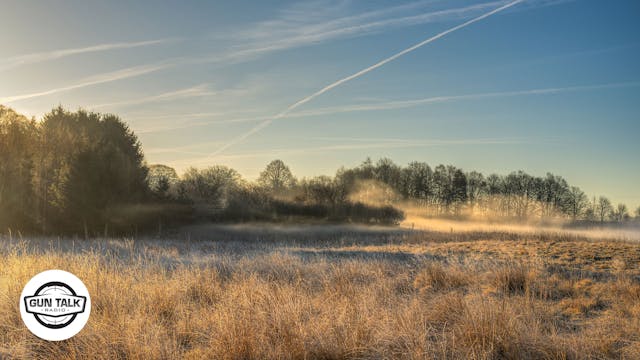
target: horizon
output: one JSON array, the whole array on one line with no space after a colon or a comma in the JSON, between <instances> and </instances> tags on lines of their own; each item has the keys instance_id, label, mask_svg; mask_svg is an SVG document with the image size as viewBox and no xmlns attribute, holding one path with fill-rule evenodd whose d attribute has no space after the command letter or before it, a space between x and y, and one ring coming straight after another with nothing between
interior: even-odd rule
<instances>
[{"instance_id":1,"label":"horizon","mask_svg":"<svg viewBox=\"0 0 640 360\"><path fill-rule=\"evenodd\" d=\"M227 165L246 177L253 180L271 159L281 158L299 178L334 174L340 166L354 167L366 159L388 157L401 166L413 160L426 162L431 166L450 163L467 171L504 174L519 170L539 176L551 171L583 189L590 197L604 195L635 210L640 204L640 168L637 164L640 102L640 27L635 20L640 4L628 0L611 6L598 1L580 0L359 2L322 0L302 3L279 2L275 5L194 4L190 10L179 12L177 5L140 3L111 3L98 6L105 16L99 20L91 19L89 11L68 0L57 6L28 2L10 1L5 4L12 16L1 21L10 31L0 32L0 73L5 79L0 85L0 103L37 119L57 105L119 115L140 138L147 162L172 166L180 173L191 166ZM502 7L506 9L445 35L351 80L339 82L406 49ZM51 26L59 19L71 14L65 26ZM101 29L92 35L91 26Z\"/></svg>"}]
</instances>

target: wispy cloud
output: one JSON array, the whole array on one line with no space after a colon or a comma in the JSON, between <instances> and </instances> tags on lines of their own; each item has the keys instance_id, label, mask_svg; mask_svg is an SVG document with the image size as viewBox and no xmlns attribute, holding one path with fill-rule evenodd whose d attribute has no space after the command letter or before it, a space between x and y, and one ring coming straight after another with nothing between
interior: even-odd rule
<instances>
[{"instance_id":1,"label":"wispy cloud","mask_svg":"<svg viewBox=\"0 0 640 360\"><path fill-rule=\"evenodd\" d=\"M160 114L149 114L135 115L134 118L138 120L146 120L169 119L190 119L213 118L227 118L232 115L252 113L256 113L260 111L257 109L243 109L226 112L207 112L189 113L167 114L166 113Z\"/></svg>"},{"instance_id":2,"label":"wispy cloud","mask_svg":"<svg viewBox=\"0 0 640 360\"><path fill-rule=\"evenodd\" d=\"M508 137L504 138L429 139L427 140L405 139L357 138L315 138L330 141L346 141L350 143L311 147L274 149L254 152L246 152L231 154L223 154L217 157L216 161L263 158L273 158L291 155L316 154L321 154L329 152L386 149L419 148L447 146L475 145L486 146L515 145L529 143L538 143L542 141L555 141L555 138L540 139L516 137ZM166 149L152 149L150 153L157 153L172 152L185 154L202 155L196 157L169 162L170 165L179 167L184 164L192 166L202 166L211 165L211 159L206 152L187 151L195 146L190 144L189 146ZM195 145L197 146L216 145L220 142L213 142Z\"/></svg>"},{"instance_id":3,"label":"wispy cloud","mask_svg":"<svg viewBox=\"0 0 640 360\"><path fill-rule=\"evenodd\" d=\"M489 9L506 4L507 0L501 0L442 10L429 10L425 8L433 5L434 1L419 1L349 16L339 16L338 11L345 11L333 1L318 1L310 3L296 4L291 8L284 9L279 18L259 23L245 30L236 31L232 38L236 44L226 52L195 61L225 63L246 61L268 53L340 39L374 34L392 29L430 23L459 20L473 17ZM416 16L415 11L423 10Z\"/></svg>"},{"instance_id":4,"label":"wispy cloud","mask_svg":"<svg viewBox=\"0 0 640 360\"><path fill-rule=\"evenodd\" d=\"M227 63L249 61L270 53L342 39L364 36L407 27L447 21L459 21L476 17L489 10L509 3L509 0L498 0L452 8L442 9L434 8L445 2L425 0L387 7L376 10L344 16L348 10L347 1L321 0L295 4L282 10L277 18L257 23L247 28L230 31L234 46L222 53L195 60L195 62L210 62ZM577 0L527 0L521 10L556 5ZM516 8L509 11L518 11Z\"/></svg>"},{"instance_id":5,"label":"wispy cloud","mask_svg":"<svg viewBox=\"0 0 640 360\"><path fill-rule=\"evenodd\" d=\"M136 105L159 102L171 101L181 99L212 96L217 94L217 92L210 89L208 84L201 84L201 85L160 94L116 102L100 104L93 106L95 109L109 107L111 108L116 107L124 107L132 105Z\"/></svg>"},{"instance_id":6,"label":"wispy cloud","mask_svg":"<svg viewBox=\"0 0 640 360\"><path fill-rule=\"evenodd\" d=\"M21 55L7 58L0 61L0 71L5 71L17 67L25 65L49 61L75 55L121 49L126 49L149 46L175 41L177 39L157 39L159 40L154 40L135 42L123 42L102 44L85 47L54 50L50 51Z\"/></svg>"},{"instance_id":7,"label":"wispy cloud","mask_svg":"<svg viewBox=\"0 0 640 360\"><path fill-rule=\"evenodd\" d=\"M180 58L159 64L149 64L97 75L81 80L74 84L37 92L0 98L0 102L6 103L39 97L137 76L181 65L205 63L216 63L227 64L251 59L267 53L348 37L360 36L384 31L397 27L404 27L434 22L449 21L473 17L479 13L495 6L507 4L507 0L501 0L442 10L426 10L437 1L423 0L347 16L341 16L348 2L339 2L337 7L335 1L323 0L299 5L284 10L279 18L259 23L247 30L237 31L238 35L233 36L234 45L222 53L209 56ZM179 40L173 38L147 41L111 43L78 48L65 49L15 56L0 61L0 71L23 65L52 60L70 56L103 51L149 46ZM528 0L528 7L552 5L575 0ZM153 99L144 99L146 101L157 101ZM419 10L425 11L416 15Z\"/></svg>"},{"instance_id":8,"label":"wispy cloud","mask_svg":"<svg viewBox=\"0 0 640 360\"><path fill-rule=\"evenodd\" d=\"M615 83L544 88L496 92L491 92L456 95L448 95L406 100L384 101L369 102L361 104L357 104L320 108L309 110L292 112L282 116L283 119L316 117L355 112L378 111L410 108L432 104L493 98L546 95L575 92L600 90L635 87L640 87L640 82ZM206 117L211 116L217 118L213 120L180 124L163 127L140 129L136 133L152 133L221 124L255 122L265 121L274 118L270 116L261 116L228 118L233 113L205 113L201 114L173 115L169 116L162 115L156 116L149 115L148 119L170 118L181 119L185 117Z\"/></svg>"},{"instance_id":9,"label":"wispy cloud","mask_svg":"<svg viewBox=\"0 0 640 360\"><path fill-rule=\"evenodd\" d=\"M389 30L393 28L470 18L490 8L501 5L508 7L512 5L505 0L493 1L456 8L436 10L428 10L437 1L427 0L417 1L353 15L343 16L347 2L339 2L337 7L335 1L323 0L295 6L284 10L279 18L263 22L245 31L238 31L238 35L233 36L234 46L219 54L201 57L180 58L159 64L149 64L97 75L80 80L76 83L48 90L0 98L0 102L6 103L39 97L133 77L177 66L198 63L219 63L226 64L251 59L266 53L348 37L360 36ZM156 45L177 40L172 38L135 42L110 43L78 48L63 49L17 56L0 61L0 71L22 65L52 60L69 56L96 52ZM574 0L528 0L528 7L552 5ZM160 99L146 98L138 101L163 101ZM117 104L100 104L99 107L104 106ZM422 9L423 13L414 14ZM129 105L124 102L117 105Z\"/></svg>"},{"instance_id":10,"label":"wispy cloud","mask_svg":"<svg viewBox=\"0 0 640 360\"><path fill-rule=\"evenodd\" d=\"M100 74L88 77L77 82L77 83L42 91L25 94L9 96L0 98L0 103L8 103L45 96L69 91L99 84L140 76L154 72L174 66L176 64L169 62L161 63L138 66Z\"/></svg>"},{"instance_id":11,"label":"wispy cloud","mask_svg":"<svg viewBox=\"0 0 640 360\"><path fill-rule=\"evenodd\" d=\"M589 85L548 88L543 88L512 91L479 93L459 95L439 96L418 99L391 101L384 101L373 103L359 104L331 107L327 107L313 110L301 111L288 114L287 117L302 117L319 116L353 112L385 110L389 110L407 108L436 103L493 98L498 98L539 95L544 95L573 92L623 88L636 87L640 86L640 82L626 82L622 83L617 83Z\"/></svg>"},{"instance_id":12,"label":"wispy cloud","mask_svg":"<svg viewBox=\"0 0 640 360\"><path fill-rule=\"evenodd\" d=\"M294 103L270 119L266 120L255 127L235 138L219 148L211 154L212 157L217 156L230 147L241 142L270 125L273 121L284 117L289 113L300 106L329 91L345 83L360 77L394 60L418 49L451 33L466 27L516 5L524 0L515 0L463 23L453 27L401 51L377 63L355 73L330 84L310 95Z\"/></svg>"},{"instance_id":13,"label":"wispy cloud","mask_svg":"<svg viewBox=\"0 0 640 360\"><path fill-rule=\"evenodd\" d=\"M135 133L141 134L145 134L172 131L184 129L208 126L222 124L242 123L263 121L271 118L271 116L259 116L247 117L229 118L222 114L214 117L219 117L218 119L198 122L194 123L189 123L182 118L181 123L172 125L137 129ZM178 116L176 119L180 119Z\"/></svg>"},{"instance_id":14,"label":"wispy cloud","mask_svg":"<svg viewBox=\"0 0 640 360\"><path fill-rule=\"evenodd\" d=\"M199 151L193 150L205 146L213 146L217 145L221 143L220 141L211 141L213 142L200 143L174 147L157 147L159 148L152 147L145 150L145 155L156 154L164 154L168 153L175 154L202 155L206 155L206 153Z\"/></svg>"}]
</instances>

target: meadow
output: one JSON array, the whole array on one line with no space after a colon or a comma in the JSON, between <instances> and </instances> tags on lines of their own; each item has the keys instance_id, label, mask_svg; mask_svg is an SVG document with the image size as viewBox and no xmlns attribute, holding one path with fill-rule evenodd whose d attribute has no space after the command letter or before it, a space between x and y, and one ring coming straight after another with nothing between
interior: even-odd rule
<instances>
[{"instance_id":1,"label":"meadow","mask_svg":"<svg viewBox=\"0 0 640 360\"><path fill-rule=\"evenodd\" d=\"M210 359L393 359L640 359L640 243L634 233L497 225L411 219L402 228L347 225L199 225L182 228L161 239L78 239L2 237L0 248L0 358ZM93 307L89 323L75 338L60 342L44 342L30 333L23 324L18 311L18 299L24 285L37 272L54 268L70 271L82 279L91 293Z\"/></svg>"}]
</instances>

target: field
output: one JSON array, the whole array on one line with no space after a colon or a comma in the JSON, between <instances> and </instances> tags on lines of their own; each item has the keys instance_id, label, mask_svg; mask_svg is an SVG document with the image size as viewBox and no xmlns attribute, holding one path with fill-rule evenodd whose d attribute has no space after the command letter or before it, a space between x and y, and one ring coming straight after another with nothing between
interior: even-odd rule
<instances>
[{"instance_id":1,"label":"field","mask_svg":"<svg viewBox=\"0 0 640 360\"><path fill-rule=\"evenodd\" d=\"M417 220L398 228L327 225L203 225L181 229L166 239L26 239L4 236L0 249L0 358L217 359L387 358L480 359L640 359L640 243L636 234L589 230L575 231L547 228ZM71 271L86 283L94 305L89 323L78 336L63 342L41 342L24 327L18 311L18 298L25 283L36 273L53 267Z\"/></svg>"}]
</instances>

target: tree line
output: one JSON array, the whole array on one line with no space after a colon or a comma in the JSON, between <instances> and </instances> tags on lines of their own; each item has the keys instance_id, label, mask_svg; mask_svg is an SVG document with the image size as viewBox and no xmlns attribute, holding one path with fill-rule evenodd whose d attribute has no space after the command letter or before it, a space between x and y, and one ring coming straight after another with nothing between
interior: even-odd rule
<instances>
[{"instance_id":1,"label":"tree line","mask_svg":"<svg viewBox=\"0 0 640 360\"><path fill-rule=\"evenodd\" d=\"M362 180L370 180L387 186L385 201L394 203L405 201L431 215L476 215L494 217L519 218L563 218L567 219L606 222L621 222L631 220L632 216L625 204L618 204L615 208L607 197L589 198L578 186L572 186L560 176L548 172L545 177L533 176L523 171L516 171L507 175L491 174L486 176L476 171L466 171L451 165L438 165L433 168L424 162L412 162L405 166L399 166L386 157L373 163L369 158L356 168L348 169L340 169L337 173L335 181L348 189ZM633 215L640 220L640 206Z\"/></svg>"},{"instance_id":2,"label":"tree line","mask_svg":"<svg viewBox=\"0 0 640 360\"><path fill-rule=\"evenodd\" d=\"M160 165L151 166L150 175L153 184L162 184L151 188L169 197L190 199L207 206L212 206L222 213L233 210L236 216L246 215L263 204L267 204L266 198L285 200L292 204L336 207L348 202L386 206L412 207L423 214L434 216L475 216L518 219L538 219L560 218L577 221L603 222L626 222L635 218L640 221L640 207L632 215L624 204L618 204L615 208L607 197L590 198L579 188L571 185L561 176L548 173L543 177L532 176L523 171L518 171L505 175L491 174L486 176L476 171L466 172L452 165L438 165L432 168L425 162L412 162L405 166L398 165L388 158L383 158L374 163L370 158L355 168L340 168L334 177L320 176L297 180L286 165L280 160L275 160L268 164L255 184L247 182L234 170L223 166L216 166L200 170L191 167L180 179L173 169ZM252 198L261 200L254 204Z\"/></svg>"},{"instance_id":3,"label":"tree line","mask_svg":"<svg viewBox=\"0 0 640 360\"><path fill-rule=\"evenodd\" d=\"M137 232L196 221L284 221L304 219L390 224L398 224L405 216L399 208L409 205L432 216L458 216L477 214L511 218L554 217L605 222L631 221L632 215L623 203L614 207L606 197L589 199L584 192L557 175L532 176L520 170L504 176L493 174L486 176L476 171L466 172L454 166L439 165L433 168L421 161L401 166L386 158L374 162L368 159L355 168L340 168L335 175L297 179L286 164L279 159L269 163L256 181L248 181L230 167L218 165L202 169L190 168L180 176L170 166L146 164L140 142L131 129L116 115L80 111L73 112L57 107L37 121L23 116L8 108L0 106L0 232L16 230L46 234L72 234L90 236L100 234ZM640 220L640 208L634 213Z\"/></svg>"}]
</instances>

